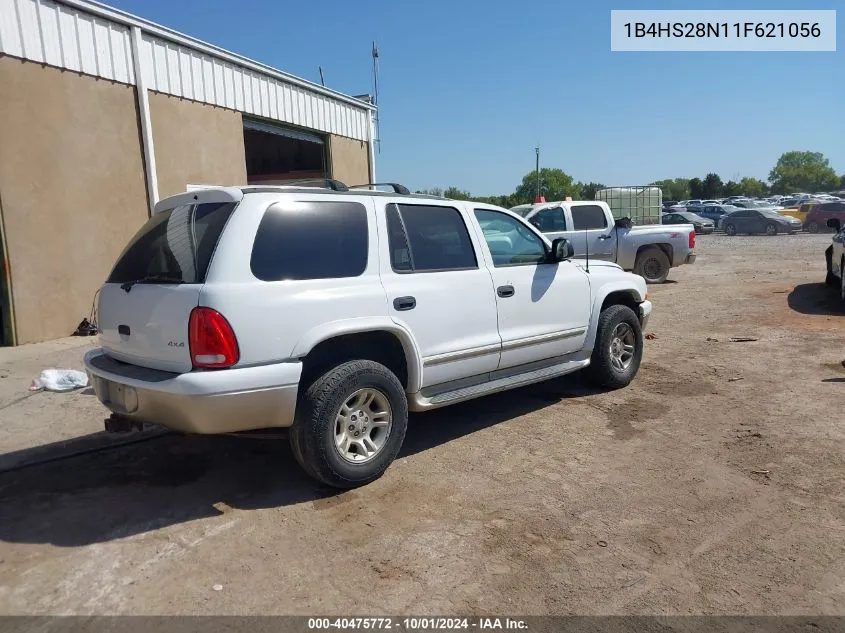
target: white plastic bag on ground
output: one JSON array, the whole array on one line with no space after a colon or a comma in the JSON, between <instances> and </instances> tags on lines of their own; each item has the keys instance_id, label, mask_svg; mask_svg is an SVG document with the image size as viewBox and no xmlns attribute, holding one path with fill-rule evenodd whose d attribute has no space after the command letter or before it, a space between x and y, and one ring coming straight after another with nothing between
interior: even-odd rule
<instances>
[{"instance_id":1,"label":"white plastic bag on ground","mask_svg":"<svg viewBox=\"0 0 845 633\"><path fill-rule=\"evenodd\" d=\"M42 371L39 377L33 381L29 388L30 391L46 390L48 391L63 392L69 391L88 386L88 377L86 373L81 371L68 369L47 369Z\"/></svg>"}]
</instances>

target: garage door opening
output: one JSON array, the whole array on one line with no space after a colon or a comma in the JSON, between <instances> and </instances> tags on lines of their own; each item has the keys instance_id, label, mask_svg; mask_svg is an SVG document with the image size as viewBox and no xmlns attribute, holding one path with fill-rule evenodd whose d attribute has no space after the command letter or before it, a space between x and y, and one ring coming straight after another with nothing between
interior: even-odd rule
<instances>
[{"instance_id":1,"label":"garage door opening","mask_svg":"<svg viewBox=\"0 0 845 633\"><path fill-rule=\"evenodd\" d=\"M327 178L325 143L323 137L293 129L245 119L244 124L244 134L247 180L248 184L283 184L290 180Z\"/></svg>"}]
</instances>

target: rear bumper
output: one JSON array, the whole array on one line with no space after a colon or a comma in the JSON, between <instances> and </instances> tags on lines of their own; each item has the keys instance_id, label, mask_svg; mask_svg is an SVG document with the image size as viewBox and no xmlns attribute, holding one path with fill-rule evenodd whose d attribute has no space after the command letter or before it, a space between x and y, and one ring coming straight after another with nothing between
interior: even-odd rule
<instances>
[{"instance_id":1,"label":"rear bumper","mask_svg":"<svg viewBox=\"0 0 845 633\"><path fill-rule=\"evenodd\" d=\"M293 422L302 367L300 362L279 363L263 366L211 371L199 371L180 374L144 368L117 361L105 355L100 348L85 354L84 365L98 399L110 410L136 420L160 425L180 432L205 434L228 433L262 428L290 426Z\"/></svg>"},{"instance_id":2,"label":"rear bumper","mask_svg":"<svg viewBox=\"0 0 845 633\"><path fill-rule=\"evenodd\" d=\"M685 259L684 264L694 264L696 260L696 255L694 252L688 254Z\"/></svg>"},{"instance_id":3,"label":"rear bumper","mask_svg":"<svg viewBox=\"0 0 845 633\"><path fill-rule=\"evenodd\" d=\"M647 300L646 300L639 304L639 319L643 330L646 329L652 309L652 302Z\"/></svg>"},{"instance_id":4,"label":"rear bumper","mask_svg":"<svg viewBox=\"0 0 845 633\"><path fill-rule=\"evenodd\" d=\"M703 235L707 235L712 234L715 230L713 226L707 226L696 230L696 234Z\"/></svg>"}]
</instances>

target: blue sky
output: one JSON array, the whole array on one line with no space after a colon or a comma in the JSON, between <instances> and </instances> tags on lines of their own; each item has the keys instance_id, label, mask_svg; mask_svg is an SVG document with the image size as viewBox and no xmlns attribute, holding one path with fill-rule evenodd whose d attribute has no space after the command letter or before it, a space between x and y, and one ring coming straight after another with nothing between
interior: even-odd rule
<instances>
[{"instance_id":1,"label":"blue sky","mask_svg":"<svg viewBox=\"0 0 845 633\"><path fill-rule=\"evenodd\" d=\"M841 40L836 53L750 53L610 52L609 26L611 8L675 9L845 9L833 0L811 4L778 0L698 3L652 0L648 3L566 2L559 0L430 0L418 3L373 0L305 2L257 0L109 0L112 5L312 81L319 81L318 66L323 66L327 86L352 95L371 90L371 41L377 40L380 51L381 152L377 156L377 179L401 182L413 188L458 186L479 195L509 193L534 164L534 145L541 144L541 166L562 168L579 180L618 185L644 183L663 178L701 176L713 170L725 180L747 175L764 179L782 151L807 150L824 152L838 173L845 173L845 54ZM838 30L842 32L844 10L837 14Z\"/></svg>"}]
</instances>

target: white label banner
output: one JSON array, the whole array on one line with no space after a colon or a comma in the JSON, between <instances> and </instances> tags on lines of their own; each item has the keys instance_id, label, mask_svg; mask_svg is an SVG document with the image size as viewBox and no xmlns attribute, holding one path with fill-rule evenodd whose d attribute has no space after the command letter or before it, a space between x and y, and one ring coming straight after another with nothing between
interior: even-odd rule
<instances>
[{"instance_id":1,"label":"white label banner","mask_svg":"<svg viewBox=\"0 0 845 633\"><path fill-rule=\"evenodd\" d=\"M836 10L611 10L611 51L836 51Z\"/></svg>"}]
</instances>

